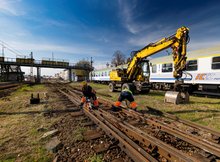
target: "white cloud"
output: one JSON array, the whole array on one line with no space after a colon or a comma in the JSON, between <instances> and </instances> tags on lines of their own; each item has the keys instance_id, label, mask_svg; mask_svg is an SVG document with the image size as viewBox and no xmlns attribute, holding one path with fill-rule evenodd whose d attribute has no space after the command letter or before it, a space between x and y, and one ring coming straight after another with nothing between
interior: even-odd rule
<instances>
[{"instance_id":1,"label":"white cloud","mask_svg":"<svg viewBox=\"0 0 220 162\"><path fill-rule=\"evenodd\" d=\"M4 14L16 16L24 15L25 13L25 11L21 8L20 4L21 0L0 0L0 12L4 13Z\"/></svg>"},{"instance_id":2,"label":"white cloud","mask_svg":"<svg viewBox=\"0 0 220 162\"><path fill-rule=\"evenodd\" d=\"M211 41L209 40L207 41L194 41L189 43L188 47L188 51L196 50L205 49L212 49L212 51L214 51L213 48L214 50L217 46L218 48L218 54L220 50L219 51L220 47L220 42L219 40L215 40Z\"/></svg>"},{"instance_id":3,"label":"white cloud","mask_svg":"<svg viewBox=\"0 0 220 162\"><path fill-rule=\"evenodd\" d=\"M199 30L198 24L193 24L190 29L190 31L189 35L191 39L187 47L189 51L204 48L212 47L220 44L220 42L216 36L217 35L212 35L208 34L209 30L207 31L202 29ZM165 37L168 37L175 33L176 33L176 29L170 28L168 27L163 29L152 31L148 31L149 33L147 34L146 32L141 35L136 35L128 39L128 43L132 46L140 47L140 49L147 45L151 43L154 43L160 40ZM205 26L210 29L215 30L217 30L216 27L212 27L213 24L207 22L203 22L203 26ZM201 34L197 32L200 31L204 34L203 35L199 35Z\"/></svg>"},{"instance_id":4,"label":"white cloud","mask_svg":"<svg viewBox=\"0 0 220 162\"><path fill-rule=\"evenodd\" d=\"M54 44L46 42L34 42L14 41L8 41L7 44L4 46L8 47L7 46L8 43L10 46L9 48L13 47L12 48L17 50L17 51L21 51L25 53L32 51L37 54L43 54L43 57L50 57L52 52L55 53L58 58L63 58L62 54L68 54L72 55L71 58L75 56L77 58L75 59L80 59L90 57L97 57L95 58L103 57L102 51L101 51L97 48L89 46L90 45L74 44L74 43L70 45L68 44L66 45ZM7 55L6 57L15 57L14 53L13 55L7 48L4 50ZM21 53L22 52L15 52L19 54L18 55L22 56Z\"/></svg>"},{"instance_id":5,"label":"white cloud","mask_svg":"<svg viewBox=\"0 0 220 162\"><path fill-rule=\"evenodd\" d=\"M24 27L24 25L23 25L17 21L16 21L12 19L10 19L4 16L0 16L1 21L0 26L0 39L3 40L7 41L8 40L18 40L18 41L22 39L22 38L26 38L32 36L31 32Z\"/></svg>"},{"instance_id":6,"label":"white cloud","mask_svg":"<svg viewBox=\"0 0 220 162\"><path fill-rule=\"evenodd\" d=\"M160 30L156 28L154 31L148 31L144 32L141 34L140 35L136 34L135 36L131 37L128 39L128 43L133 46L136 46L142 48L147 45L151 43L154 43L160 40L165 37L169 37L170 36L176 32L176 28L175 30L170 29L172 28L167 27L166 28L160 29ZM152 24L153 26L155 25L153 24Z\"/></svg>"},{"instance_id":7,"label":"white cloud","mask_svg":"<svg viewBox=\"0 0 220 162\"><path fill-rule=\"evenodd\" d=\"M135 18L139 17L137 16L139 15L135 15L135 13L137 5L137 1L135 0L129 1L129 4L127 1L123 0L118 0L119 8L119 13L122 18L121 19L124 26L130 33L135 34L136 34L151 27L151 25L143 24L145 23L135 21Z\"/></svg>"},{"instance_id":8,"label":"white cloud","mask_svg":"<svg viewBox=\"0 0 220 162\"><path fill-rule=\"evenodd\" d=\"M108 60L105 61L105 60L101 61L95 61L93 67L94 65L94 67L96 70L106 68L107 67L106 64L112 62Z\"/></svg>"},{"instance_id":9,"label":"white cloud","mask_svg":"<svg viewBox=\"0 0 220 162\"><path fill-rule=\"evenodd\" d=\"M132 8L129 4L122 0L117 1L119 2L119 7L120 13L122 17L122 22L129 32L133 33L134 34L138 32L137 26L136 28L133 24L134 24L132 17L133 17L132 13L133 15L133 10L135 7L134 3L132 3L133 5L131 6L133 6Z\"/></svg>"},{"instance_id":10,"label":"white cloud","mask_svg":"<svg viewBox=\"0 0 220 162\"><path fill-rule=\"evenodd\" d=\"M190 11L186 10L179 13L179 19L175 20L175 23L169 20L166 22L171 24L162 25L164 22L160 24L161 17L156 17L152 20L151 18L149 24L147 19L147 13L145 13L146 17L144 22L137 21L140 15L136 15L137 7L137 0L132 0L128 2L125 0L118 0L119 7L121 19L124 26L129 32L134 34L128 38L128 43L131 47L133 46L138 48L142 48L148 44L158 41L164 37L167 37L175 33L177 28L175 27L182 24L182 22L186 22L186 23L190 29L190 33L191 41L188 46L188 49L192 50L202 48L206 48L212 46L219 43L219 33L220 17L215 15L216 16L211 16L207 19L207 15L210 15L216 11L218 6L213 6L204 10L197 11L193 15L189 17L185 17ZM182 20L183 16L187 20L185 21ZM149 12L149 9L153 9L151 7L145 12Z\"/></svg>"}]
</instances>

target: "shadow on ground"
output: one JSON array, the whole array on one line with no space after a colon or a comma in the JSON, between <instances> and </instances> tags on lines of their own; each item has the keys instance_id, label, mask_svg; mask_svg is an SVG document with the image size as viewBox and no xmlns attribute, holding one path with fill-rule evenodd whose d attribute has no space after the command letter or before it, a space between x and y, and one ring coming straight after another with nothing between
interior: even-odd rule
<instances>
[{"instance_id":1,"label":"shadow on ground","mask_svg":"<svg viewBox=\"0 0 220 162\"><path fill-rule=\"evenodd\" d=\"M19 115L28 114L30 115L35 114L46 113L44 114L51 113L63 113L74 112L82 110L78 108L76 109L72 109L58 110L48 110L36 111L32 111L18 112L0 112L0 115Z\"/></svg>"}]
</instances>

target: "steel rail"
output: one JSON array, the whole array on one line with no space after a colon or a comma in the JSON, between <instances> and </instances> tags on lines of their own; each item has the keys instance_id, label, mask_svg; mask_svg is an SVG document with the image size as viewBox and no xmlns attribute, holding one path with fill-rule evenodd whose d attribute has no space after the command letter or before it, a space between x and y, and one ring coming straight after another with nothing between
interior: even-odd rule
<instances>
[{"instance_id":1,"label":"steel rail","mask_svg":"<svg viewBox=\"0 0 220 162\"><path fill-rule=\"evenodd\" d=\"M145 120L146 124L148 124L152 126L157 126L158 129L163 131L171 135L178 137L178 138L191 144L194 146L195 146L219 157L220 157L220 145L204 139L198 136L191 134L189 134L183 131L182 130L175 127L171 126L170 125L159 120L154 118L150 118L147 116L141 117L141 114L137 112L131 111L133 112L126 111L128 110L122 110L128 114L131 113L138 116L139 118L140 116L142 120ZM140 114L139 116L137 115Z\"/></svg>"},{"instance_id":2,"label":"steel rail","mask_svg":"<svg viewBox=\"0 0 220 162\"><path fill-rule=\"evenodd\" d=\"M188 134L184 132L179 129L173 128L175 127L170 127L167 125L166 125L160 121L155 121L148 119L146 119L147 123L151 125L155 125L161 130L169 134L179 138L180 139L189 143L192 144L192 145L204 150L205 151L215 155L219 157L220 157L220 149L219 145L216 144L205 140L197 136L190 134Z\"/></svg>"},{"instance_id":3,"label":"steel rail","mask_svg":"<svg viewBox=\"0 0 220 162\"><path fill-rule=\"evenodd\" d=\"M214 147L219 148L220 150L220 132L214 130L208 127L203 126L193 122L182 119L179 118L175 116L165 112L162 112L156 109L147 107L150 110L152 110L159 113L160 115L161 116L172 120L183 124L187 126L201 131L202 132L211 133L212 137L216 138L215 139L211 139L209 140L205 139L202 138L193 134L189 134L188 132L188 135L195 137L193 138L199 138L197 139L204 142L202 143L207 143L203 145L206 145L208 147L207 145L212 145L213 147L213 149L211 148L210 152L215 152L219 149L215 149ZM134 112L133 115L135 115L139 118L144 119L144 118L149 120L149 114L145 114L138 112ZM158 121L158 123L162 123L161 121L154 119L151 118L151 120ZM121 109L126 113L130 112L125 109ZM187 133L184 132L180 129L179 128L178 131L179 131L185 134ZM104 99L105 100L109 102L111 102L111 101ZM168 127L168 124L165 125ZM173 127L173 128L177 130L177 129ZM218 150L218 154L219 156L219 152ZM172 126L169 127L172 128ZM215 141L217 142L212 142Z\"/></svg>"},{"instance_id":4,"label":"steel rail","mask_svg":"<svg viewBox=\"0 0 220 162\"><path fill-rule=\"evenodd\" d=\"M111 125L106 121L103 118L102 120L98 119L95 115L90 112L88 108L84 107L84 113L95 123L102 128L109 137L113 137L119 141L120 142L119 146L132 160L137 161L153 162L157 162L157 160L156 160L148 154L145 150L141 149L138 145L120 132L121 131ZM63 95L67 96L69 100L75 103L76 101L73 100L70 95L69 95L65 92L64 91L59 89L59 90ZM73 95L73 92L70 94ZM148 155L147 157L146 159L146 155ZM145 156L142 155L144 154ZM69 92L71 92L70 90Z\"/></svg>"},{"instance_id":5,"label":"steel rail","mask_svg":"<svg viewBox=\"0 0 220 162\"><path fill-rule=\"evenodd\" d=\"M157 153L161 155L160 156L165 158L166 160L171 161L190 162L197 161L196 159L187 155L172 147L156 138L152 136L147 134L141 130L124 121L121 121L116 117L104 111L100 110L101 111L96 111L97 114L98 112L100 116L102 116L116 127L119 129L129 137L136 141L138 141L148 147L146 149L153 154Z\"/></svg>"},{"instance_id":6,"label":"steel rail","mask_svg":"<svg viewBox=\"0 0 220 162\"><path fill-rule=\"evenodd\" d=\"M7 89L19 86L22 84L18 83L12 83L10 84L0 84L0 90Z\"/></svg>"},{"instance_id":7,"label":"steel rail","mask_svg":"<svg viewBox=\"0 0 220 162\"><path fill-rule=\"evenodd\" d=\"M180 129L181 128L176 128L156 118L149 118L149 115L133 111L128 111L124 109L123 108L123 112L128 115L135 116L135 117L143 120L148 124L155 127L155 125L158 129L185 141L200 149L210 153L216 156L220 157L220 146L217 144L202 138L198 136L187 133ZM148 146L147 144L150 144L143 138L145 137L146 139L146 133L139 129L134 127L126 122L120 121L125 125L122 125L118 124L120 120L116 119L119 121L115 123L113 127L111 124L112 120L108 119L108 123L103 116L105 113L110 114L101 110L98 111L93 111L96 113L95 116L100 118L104 124L106 124L108 128L116 129L118 132L115 134L120 135L125 135L127 131L127 135L132 135L136 137L138 137L139 141L143 140L147 143L141 142L144 144ZM217 137L218 139L219 132L213 130L188 121L180 119L170 114L161 112L160 115L161 117L165 117L184 124L190 127L208 132L209 134L209 130L211 130L212 135ZM170 154L166 154L166 150L163 154L164 148L161 148L160 153L162 155L166 158L169 158ZM71 95L70 95L66 93L64 94L70 97L67 98L71 98L70 96L76 93L75 91L69 90L68 91ZM172 150L173 149L172 153L174 153L175 148L172 148L172 146L168 146L167 148ZM174 157L178 159L179 158L174 155L176 154L171 154L172 159ZM158 139L154 137L156 139L148 138L152 141L156 140L155 139L159 141ZM194 162L196 160L190 159ZM136 129L136 132L132 131ZM126 126L128 127L124 128L122 128ZM184 157L184 155L182 156L179 157ZM77 94L79 95L79 91ZM88 113L92 113L90 112L88 111ZM116 126L120 125L120 127ZM140 134L136 133L139 132ZM180 158L179 160L176 161L180 161ZM76 99L75 102L77 102ZM126 138L126 136L123 137Z\"/></svg>"},{"instance_id":8,"label":"steel rail","mask_svg":"<svg viewBox=\"0 0 220 162\"><path fill-rule=\"evenodd\" d=\"M217 131L211 128L201 125L198 124L187 120L181 119L176 116L169 113L163 112L154 108L148 107L147 108L152 111L157 112L160 114L165 117L181 123L189 126L196 129L201 129L199 130L204 131L212 134L212 136L215 136L218 140L219 144L220 142L220 132ZM146 113L145 115L147 116Z\"/></svg>"},{"instance_id":9,"label":"steel rail","mask_svg":"<svg viewBox=\"0 0 220 162\"><path fill-rule=\"evenodd\" d=\"M104 130L106 134L110 136L110 137L114 137L116 139L120 142L120 148L133 160L139 162L157 162L157 160L156 160L144 150L134 142L126 136L118 129L112 125L102 117L98 114L94 112L93 113L88 110L89 109L84 107L84 111L87 116ZM98 118L99 116L99 120Z\"/></svg>"}]
</instances>

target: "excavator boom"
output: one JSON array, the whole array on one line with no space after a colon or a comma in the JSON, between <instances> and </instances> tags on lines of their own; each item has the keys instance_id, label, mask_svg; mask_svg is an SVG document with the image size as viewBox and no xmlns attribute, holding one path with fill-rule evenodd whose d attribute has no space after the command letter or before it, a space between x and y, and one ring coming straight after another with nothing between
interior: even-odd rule
<instances>
[{"instance_id":1,"label":"excavator boom","mask_svg":"<svg viewBox=\"0 0 220 162\"><path fill-rule=\"evenodd\" d=\"M186 47L189 39L188 32L189 34L189 29L183 26L177 30L175 34L169 37L161 39L161 40L154 43L151 43L135 53L132 57L128 65L127 69L116 69L110 72L110 78L111 82L109 85L109 91L113 91L120 88L121 89L128 88L133 91L140 92L142 91L149 92L151 87L149 81L149 74L150 76L149 68L149 64L146 58L168 48L172 48L172 54L174 67L173 76L176 80L174 86L174 92L170 91L166 93L165 102L172 102L177 104L183 102L188 101L188 94L181 90L183 82L184 81L180 79L185 68L186 62ZM143 67L147 67L147 71L145 68Z\"/></svg>"},{"instance_id":2,"label":"excavator boom","mask_svg":"<svg viewBox=\"0 0 220 162\"><path fill-rule=\"evenodd\" d=\"M128 80L136 79L135 78L135 76L137 71L137 67L138 63L142 61L143 59L161 51L170 47L172 48L173 52L172 51L173 56L174 66L174 70L173 74L174 78L178 78L177 79L182 77L182 70L184 69L186 61L186 46L188 38L188 35L189 29L185 27L182 27L177 30L176 34L171 36L167 38L163 38L163 39L157 42L149 44L142 49L137 52L134 56L130 62L128 66L127 71Z\"/></svg>"}]
</instances>

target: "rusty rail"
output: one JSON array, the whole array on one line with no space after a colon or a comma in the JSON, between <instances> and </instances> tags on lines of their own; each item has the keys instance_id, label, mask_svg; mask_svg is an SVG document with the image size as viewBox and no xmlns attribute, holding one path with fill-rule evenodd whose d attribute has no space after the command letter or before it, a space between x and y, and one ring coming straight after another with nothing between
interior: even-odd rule
<instances>
[{"instance_id":1,"label":"rusty rail","mask_svg":"<svg viewBox=\"0 0 220 162\"><path fill-rule=\"evenodd\" d=\"M123 120L123 114L119 114L119 118L106 111L101 109L97 110L90 111L87 107L84 107L84 113L88 116L98 125L105 131L107 135L118 140L120 144L121 149L135 161L157 161L158 159L162 160L175 161L208 161L209 159L205 156L203 157L202 155L198 157L195 155L189 156L189 155L178 150L174 147L160 140L153 136L148 134L144 131ZM144 121L146 125L150 125L159 131L165 132L188 143L197 148L210 153L209 157L210 156L215 156L218 160L220 156L220 147L219 143L215 143L198 136L185 132L179 128L175 127L171 124L165 122L154 117L149 117L149 114L143 114L138 112L130 111L123 109L123 113L134 118ZM162 113L164 114L160 116L170 119L173 121L182 123L190 127L203 131L210 133L215 137L219 138L219 132L208 129L204 127L191 122L179 119L167 113ZM66 92L60 92L66 96L75 103L78 101L71 99L73 97L79 99L80 92L75 90L68 89Z\"/></svg>"}]
</instances>

